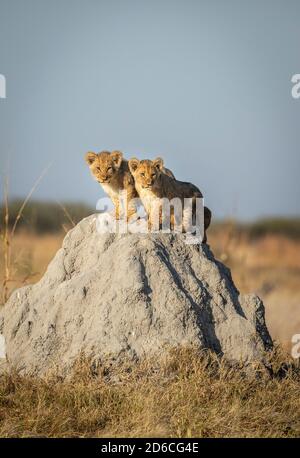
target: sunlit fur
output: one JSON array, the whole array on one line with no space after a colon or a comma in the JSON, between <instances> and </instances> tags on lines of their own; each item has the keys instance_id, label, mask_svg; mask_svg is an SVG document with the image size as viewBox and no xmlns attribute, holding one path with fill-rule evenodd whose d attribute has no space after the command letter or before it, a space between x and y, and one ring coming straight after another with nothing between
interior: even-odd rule
<instances>
[{"instance_id":1,"label":"sunlit fur","mask_svg":"<svg viewBox=\"0 0 300 458\"><path fill-rule=\"evenodd\" d=\"M175 198L179 198L184 206L184 198L190 198L194 199L203 197L201 191L193 184L179 181L165 173L164 165L162 159L158 158L154 160L139 160L133 157L129 162L129 167L134 179L136 189L142 201L148 216L150 229L153 225L153 215L155 211L156 199L166 198L170 200L170 201ZM205 232L203 242L206 242L206 230L210 224L211 216L211 212L206 206L204 209L204 226ZM171 213L171 227L174 227L174 214ZM162 224L162 213L160 208L160 224Z\"/></svg>"},{"instance_id":2,"label":"sunlit fur","mask_svg":"<svg viewBox=\"0 0 300 458\"><path fill-rule=\"evenodd\" d=\"M85 159L90 169L92 175L102 186L104 190L110 197L115 207L115 215L117 220L122 216L121 211L120 192L126 191L127 201L127 220L136 213L136 208L133 199L138 197L135 187L134 181L128 166L128 162L123 158L123 154L119 151L108 152L107 150L99 153L89 152L86 154Z\"/></svg>"}]
</instances>

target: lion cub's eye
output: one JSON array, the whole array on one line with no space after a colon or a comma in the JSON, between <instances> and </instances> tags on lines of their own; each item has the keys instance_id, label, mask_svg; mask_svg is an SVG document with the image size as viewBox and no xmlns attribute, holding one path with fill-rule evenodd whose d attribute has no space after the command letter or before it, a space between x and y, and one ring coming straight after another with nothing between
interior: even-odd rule
<instances>
[{"instance_id":1,"label":"lion cub's eye","mask_svg":"<svg viewBox=\"0 0 300 458\"><path fill-rule=\"evenodd\" d=\"M108 172L112 170L112 167L108 167L107 172L108 170Z\"/></svg>"},{"instance_id":2,"label":"lion cub's eye","mask_svg":"<svg viewBox=\"0 0 300 458\"><path fill-rule=\"evenodd\" d=\"M140 176L145 177L145 173L141 173Z\"/></svg>"},{"instance_id":3,"label":"lion cub's eye","mask_svg":"<svg viewBox=\"0 0 300 458\"><path fill-rule=\"evenodd\" d=\"M153 178L157 175L155 173L151 175L152 177Z\"/></svg>"}]
</instances>

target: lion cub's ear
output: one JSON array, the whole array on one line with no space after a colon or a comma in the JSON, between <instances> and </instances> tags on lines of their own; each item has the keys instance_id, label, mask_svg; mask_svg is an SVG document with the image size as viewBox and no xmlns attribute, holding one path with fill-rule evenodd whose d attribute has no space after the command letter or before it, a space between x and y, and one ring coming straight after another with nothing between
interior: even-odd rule
<instances>
[{"instance_id":1,"label":"lion cub's ear","mask_svg":"<svg viewBox=\"0 0 300 458\"><path fill-rule=\"evenodd\" d=\"M120 168L122 162L123 156L122 152L118 151L114 151L111 153L111 157L114 163L117 168Z\"/></svg>"},{"instance_id":2,"label":"lion cub's ear","mask_svg":"<svg viewBox=\"0 0 300 458\"><path fill-rule=\"evenodd\" d=\"M128 163L129 167L131 173L134 174L140 162L137 158L134 158L130 159Z\"/></svg>"},{"instance_id":3,"label":"lion cub's ear","mask_svg":"<svg viewBox=\"0 0 300 458\"><path fill-rule=\"evenodd\" d=\"M87 152L85 156L85 160L89 166L92 165L92 164L95 160L97 156L97 154L93 152Z\"/></svg>"},{"instance_id":4,"label":"lion cub's ear","mask_svg":"<svg viewBox=\"0 0 300 458\"><path fill-rule=\"evenodd\" d=\"M159 157L153 160L153 162L154 167L155 167L159 170L161 171L163 169L164 163L162 158Z\"/></svg>"}]
</instances>

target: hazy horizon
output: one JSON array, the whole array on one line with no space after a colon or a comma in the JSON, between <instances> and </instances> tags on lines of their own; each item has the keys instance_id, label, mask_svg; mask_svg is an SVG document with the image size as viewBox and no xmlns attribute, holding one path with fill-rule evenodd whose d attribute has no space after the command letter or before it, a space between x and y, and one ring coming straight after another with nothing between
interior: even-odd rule
<instances>
[{"instance_id":1,"label":"hazy horizon","mask_svg":"<svg viewBox=\"0 0 300 458\"><path fill-rule=\"evenodd\" d=\"M83 3L77 0L41 1L0 0L0 73L6 77L7 99L0 99L0 171L1 187L5 175L9 175L11 197L25 197L47 164L52 165L33 195L33 199L82 202L94 207L98 198L104 195L100 187L92 178L84 160L84 152L119 149L128 157L154 158L161 155L179 180L192 182L200 188L215 218L231 216L244 220L267 216L299 216L300 122L300 100L291 98L292 76L300 71L299 45L300 41L300 3L295 1L266 0L262 2L180 1L89 0Z\"/></svg>"}]
</instances>

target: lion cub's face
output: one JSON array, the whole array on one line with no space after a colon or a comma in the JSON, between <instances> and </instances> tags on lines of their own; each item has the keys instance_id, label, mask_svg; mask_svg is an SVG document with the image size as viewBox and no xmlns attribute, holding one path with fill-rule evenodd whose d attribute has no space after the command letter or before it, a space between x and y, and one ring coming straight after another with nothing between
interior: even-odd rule
<instances>
[{"instance_id":1,"label":"lion cub's face","mask_svg":"<svg viewBox=\"0 0 300 458\"><path fill-rule=\"evenodd\" d=\"M92 152L88 152L85 157L85 159L90 168L91 172L94 177L98 182L103 184L105 183L109 184L118 174L122 161L122 153L117 151L111 153L104 151L97 154Z\"/></svg>"},{"instance_id":2,"label":"lion cub's face","mask_svg":"<svg viewBox=\"0 0 300 458\"><path fill-rule=\"evenodd\" d=\"M148 160L143 160L139 161L138 159L134 158L129 161L129 167L131 172L134 177L135 182L137 186L143 189L149 189L149 190L155 186L163 168L163 160L160 158L155 159L154 161Z\"/></svg>"}]
</instances>

